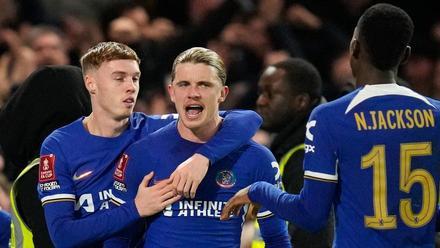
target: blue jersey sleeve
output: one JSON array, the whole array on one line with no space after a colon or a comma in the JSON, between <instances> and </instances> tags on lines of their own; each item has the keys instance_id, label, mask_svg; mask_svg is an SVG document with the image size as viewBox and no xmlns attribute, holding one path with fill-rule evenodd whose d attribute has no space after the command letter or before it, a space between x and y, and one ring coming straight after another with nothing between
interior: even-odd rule
<instances>
[{"instance_id":1,"label":"blue jersey sleeve","mask_svg":"<svg viewBox=\"0 0 440 248\"><path fill-rule=\"evenodd\" d=\"M11 238L11 227L10 229L11 219L10 214L2 210L0 210L0 247L8 247L10 238Z\"/></svg>"},{"instance_id":2,"label":"blue jersey sleeve","mask_svg":"<svg viewBox=\"0 0 440 248\"><path fill-rule=\"evenodd\" d=\"M94 243L98 241L103 241L116 234L128 226L135 223L140 218L133 200L124 205L110 210L97 212L84 218L78 219L74 213L74 203L68 202L58 202L44 205L44 208L46 220L50 236L56 247L76 247Z\"/></svg>"},{"instance_id":3,"label":"blue jersey sleeve","mask_svg":"<svg viewBox=\"0 0 440 248\"><path fill-rule=\"evenodd\" d=\"M291 247L291 244L287 229L287 224L285 221L274 215L268 218L258 219L261 235L265 243L265 248L287 248Z\"/></svg>"},{"instance_id":4,"label":"blue jersey sleeve","mask_svg":"<svg viewBox=\"0 0 440 248\"><path fill-rule=\"evenodd\" d=\"M167 114L163 115L151 115L147 117L148 119L148 134L152 133L161 128L176 120L178 118L178 114Z\"/></svg>"},{"instance_id":5,"label":"blue jersey sleeve","mask_svg":"<svg viewBox=\"0 0 440 248\"><path fill-rule=\"evenodd\" d=\"M291 245L287 229L287 223L271 212L270 210L263 206L262 206L257 214L257 218L260 228L261 235L265 243L265 247L271 248L272 247L291 247ZM251 163L255 165L256 181L263 181L275 186L277 188L281 189L281 177L279 167L273 154L265 147L260 146L260 149L256 149L254 154L249 154L253 157Z\"/></svg>"},{"instance_id":6,"label":"blue jersey sleeve","mask_svg":"<svg viewBox=\"0 0 440 248\"><path fill-rule=\"evenodd\" d=\"M262 119L256 112L248 110L235 110L220 113L224 118L224 119L220 129L210 140L197 150L198 153L208 158L212 164L216 162L244 144L254 135L259 128L262 122Z\"/></svg>"},{"instance_id":7,"label":"blue jersey sleeve","mask_svg":"<svg viewBox=\"0 0 440 248\"><path fill-rule=\"evenodd\" d=\"M131 145L121 157L116 168L115 169L113 177L114 181L113 186L113 195L111 200L115 205L119 206L128 201L133 200L136 196L138 188L144 176L151 172L154 169L149 165L153 164L148 152L149 143L148 145L148 137Z\"/></svg>"},{"instance_id":8,"label":"blue jersey sleeve","mask_svg":"<svg viewBox=\"0 0 440 248\"><path fill-rule=\"evenodd\" d=\"M319 180L324 181L337 182L338 178L337 167L337 150L334 146L336 138L332 137L332 133L328 129L326 117L322 113L322 106L318 106L312 113L307 124L305 144L304 171L304 178Z\"/></svg>"},{"instance_id":9,"label":"blue jersey sleeve","mask_svg":"<svg viewBox=\"0 0 440 248\"><path fill-rule=\"evenodd\" d=\"M220 114L224 119L220 128L213 138L197 150L198 153L208 158L212 164L216 162L244 144L254 135L259 128L262 122L262 118L255 112L250 110L235 110L231 111L221 111ZM149 124L148 133L151 133L165 126L178 118L178 114L170 114L166 115L148 116L149 120Z\"/></svg>"},{"instance_id":10,"label":"blue jersey sleeve","mask_svg":"<svg viewBox=\"0 0 440 248\"><path fill-rule=\"evenodd\" d=\"M44 142L41 149L38 190L44 209L46 221L51 239L57 247L76 247L79 245L95 242L99 240L103 240L120 231L125 227L133 223L140 218L133 202L123 207L109 211L99 211L94 214L81 219L75 216L75 204L76 200L74 187L73 176L69 169L62 150L57 141L56 134L48 137Z\"/></svg>"},{"instance_id":11,"label":"blue jersey sleeve","mask_svg":"<svg viewBox=\"0 0 440 248\"><path fill-rule=\"evenodd\" d=\"M255 202L264 206L274 214L284 219L292 222L299 227L312 231L316 231L324 227L327 222L328 217L336 190L336 183L305 179L304 186L299 195L289 194L270 184L265 182L258 182L251 185L248 195L252 202Z\"/></svg>"},{"instance_id":12,"label":"blue jersey sleeve","mask_svg":"<svg viewBox=\"0 0 440 248\"><path fill-rule=\"evenodd\" d=\"M44 207L47 203L64 201L75 202L75 189L71 171L69 170L68 165L60 145L57 141L55 133L47 138L42 145L40 155L39 176L38 193Z\"/></svg>"}]
</instances>

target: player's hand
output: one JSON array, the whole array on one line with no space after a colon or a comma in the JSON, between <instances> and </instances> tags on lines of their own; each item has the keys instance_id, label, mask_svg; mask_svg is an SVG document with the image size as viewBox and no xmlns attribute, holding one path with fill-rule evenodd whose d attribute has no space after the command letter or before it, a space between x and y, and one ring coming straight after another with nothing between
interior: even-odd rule
<instances>
[{"instance_id":1,"label":"player's hand","mask_svg":"<svg viewBox=\"0 0 440 248\"><path fill-rule=\"evenodd\" d=\"M141 217L151 216L163 210L167 206L175 202L180 199L181 195L176 195L172 184L170 179L163 180L156 184L152 186L148 187L149 182L153 177L154 172L150 172L149 174L144 177L138 188L137 194L135 198L135 204L138 211Z\"/></svg>"},{"instance_id":2,"label":"player's hand","mask_svg":"<svg viewBox=\"0 0 440 248\"><path fill-rule=\"evenodd\" d=\"M247 187L239 191L227 202L222 211L220 218L220 220L228 220L231 216L232 215L238 216L240 213L242 207L246 204L252 203L248 196L248 194L250 186Z\"/></svg>"},{"instance_id":3,"label":"player's hand","mask_svg":"<svg viewBox=\"0 0 440 248\"><path fill-rule=\"evenodd\" d=\"M197 153L192 156L179 165L175 171L171 174L170 179L172 180L172 184L177 192L177 194L182 195L187 198L194 198L198 187L201 182L205 176L207 172L209 165L209 159L202 155Z\"/></svg>"}]
</instances>

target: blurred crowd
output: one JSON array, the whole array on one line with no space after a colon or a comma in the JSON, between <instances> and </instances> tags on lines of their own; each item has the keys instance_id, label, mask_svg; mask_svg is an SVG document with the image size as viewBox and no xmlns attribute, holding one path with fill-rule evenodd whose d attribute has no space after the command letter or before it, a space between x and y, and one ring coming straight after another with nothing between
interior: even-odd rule
<instances>
[{"instance_id":1,"label":"blurred crowd","mask_svg":"<svg viewBox=\"0 0 440 248\"><path fill-rule=\"evenodd\" d=\"M228 69L228 84L232 91L222 109L241 108L254 109L258 95L257 82L263 68L292 56L307 59L318 68L323 80L323 95L329 101L355 89L349 63L348 46L355 23L362 12L377 1L365 0L204 0L144 0L140 1L118 0L0 0L0 96L0 108L29 74L42 65L79 65L79 58L88 48L100 41L111 40L129 44L141 57L141 87L136 110L151 114L160 114L174 111L165 93L165 85L169 79L169 74L174 57L182 51L193 46L202 46L212 49L221 55ZM407 0L403 1L387 1L405 9L413 18L416 27L413 43L413 54L408 62L400 71L401 83L407 85L422 94L440 99L440 18L438 5L431 1L420 2ZM8 187L7 179L0 172L0 207L9 210L7 197ZM5 163L0 150L0 171Z\"/></svg>"}]
</instances>

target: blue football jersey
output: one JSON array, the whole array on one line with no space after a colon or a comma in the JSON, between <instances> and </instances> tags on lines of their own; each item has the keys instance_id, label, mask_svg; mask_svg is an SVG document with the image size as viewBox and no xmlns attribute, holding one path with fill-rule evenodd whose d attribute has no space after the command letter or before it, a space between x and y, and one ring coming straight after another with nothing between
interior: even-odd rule
<instances>
[{"instance_id":1,"label":"blue football jersey","mask_svg":"<svg viewBox=\"0 0 440 248\"><path fill-rule=\"evenodd\" d=\"M45 209L46 219L53 219L52 215L58 217L60 209L49 208L45 207L50 203L72 201L74 205L74 218L84 218L100 210L109 209L109 202L112 191L112 174L120 156L127 147L142 136L152 132L172 121L176 116L150 117L140 113L134 113L130 118L130 125L119 137L109 138L91 135L82 124L83 117L70 124L55 131L45 139L41 149L38 190L42 204ZM50 233L56 233L55 226L48 225ZM76 235L81 236L73 229L71 239ZM86 232L88 227L81 227L82 231Z\"/></svg>"},{"instance_id":2,"label":"blue football jersey","mask_svg":"<svg viewBox=\"0 0 440 248\"><path fill-rule=\"evenodd\" d=\"M305 144L305 159L304 164L305 178L329 182L338 183L334 201L336 221L336 233L334 243L336 247L434 247L435 225L440 169L440 155L439 136L440 114L437 101L422 96L407 88L393 84L367 85L337 100L318 107L314 110L308 122Z\"/></svg>"},{"instance_id":3,"label":"blue football jersey","mask_svg":"<svg viewBox=\"0 0 440 248\"><path fill-rule=\"evenodd\" d=\"M129 145L150 133L155 131L176 119L178 115L149 116L139 113L135 113L130 117L127 129L117 137L110 138L95 136L86 131L82 123L83 117L66 126L56 130L44 140L41 150L38 191L45 211L45 216L51 238L57 247L83 247L87 244L96 247L95 241L105 241L105 247L120 247L124 238L107 238L118 236L117 232L140 219L134 200L120 208L115 208L108 211L101 211L109 208L109 200L112 193L113 176L114 168L119 166L119 158L122 153ZM261 123L261 118L254 111L228 111L221 114L225 116L224 124L216 135L196 151L212 161L216 161L244 143L255 133Z\"/></svg>"},{"instance_id":4,"label":"blue football jersey","mask_svg":"<svg viewBox=\"0 0 440 248\"><path fill-rule=\"evenodd\" d=\"M109 208L108 202L110 198L112 185L112 178L108 175L112 174L119 157L126 148L140 137L145 134L150 132L151 125L146 124L146 122L160 122L164 125L172 120L173 116L166 119L148 117L144 114L134 113L130 119L130 124L127 130L117 137L111 138L95 136L89 133L82 124L83 117L70 124L55 131L45 140L42 146L41 151L38 189L43 206L47 203L61 201L73 201L77 203L75 209L78 217L84 217L99 210Z\"/></svg>"},{"instance_id":5,"label":"blue football jersey","mask_svg":"<svg viewBox=\"0 0 440 248\"><path fill-rule=\"evenodd\" d=\"M249 140L248 143L210 166L206 175L199 187L194 199L183 198L175 203L166 207L163 212L149 219L145 237L145 247L239 247L240 243L241 227L243 220L243 211L241 216L232 218L225 222L219 219L222 210L227 201L239 190L257 181L265 181L279 186L281 181L278 165L275 159L268 149ZM121 158L119 165L114 174L114 202L119 205L135 197L138 186L144 176L154 170L154 183L168 178L178 165L192 155L202 144L189 141L182 138L177 131L177 120L146 138L132 145ZM290 247L285 223L262 208L258 214L259 218L274 219L282 223L275 232L284 236L288 246L279 247ZM262 230L267 227L264 223L260 223Z\"/></svg>"}]
</instances>

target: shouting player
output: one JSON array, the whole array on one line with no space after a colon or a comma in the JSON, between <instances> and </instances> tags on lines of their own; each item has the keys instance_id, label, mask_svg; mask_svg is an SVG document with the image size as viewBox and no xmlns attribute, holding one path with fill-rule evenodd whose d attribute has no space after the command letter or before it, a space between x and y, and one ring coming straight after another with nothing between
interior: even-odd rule
<instances>
[{"instance_id":1,"label":"shouting player","mask_svg":"<svg viewBox=\"0 0 440 248\"><path fill-rule=\"evenodd\" d=\"M168 87L171 98L179 114L179 119L132 145L122 157L125 163L122 170L115 169L115 179L114 202L119 205L132 200L136 194L137 186L145 174L154 172L153 184L167 179L180 163L188 158L213 136L217 133L223 121L218 113L219 104L224 101L228 93L228 88L225 84L226 80L226 73L224 65L218 54L208 49L195 47L181 53L174 61L172 72L172 81ZM223 224L219 219L221 211L227 200L239 190L256 181L265 181L272 185L280 185L280 175L277 162L269 150L249 140L246 144L211 166L194 199L184 198L166 208L159 216L149 219L145 237L145 247L240 247L241 226L243 221L242 215ZM291 247L285 222L273 215L268 211L261 211L257 215L262 235L267 247Z\"/></svg>"},{"instance_id":2,"label":"shouting player","mask_svg":"<svg viewBox=\"0 0 440 248\"><path fill-rule=\"evenodd\" d=\"M112 174L119 161L120 154L133 142L167 124L174 120L173 116L151 117L132 112L138 94L140 73L138 56L132 49L125 45L113 42L103 42L93 47L82 57L81 62L85 85L91 96L92 112L89 116L81 118L55 131L45 139L41 149L39 176L39 193L45 212L45 217L51 238L57 247L76 247L89 245L93 247L100 245L120 247L115 239L105 240L132 223L136 222L140 217L153 214L178 198L170 193L176 189L181 192L194 190L192 186L197 186L197 182L192 183L195 173L174 176L179 180L176 184L164 183L149 187L142 184L139 188L138 197L122 207L106 211L109 207L109 202L112 191ZM251 113L247 113L237 121L237 113L231 113L226 116L224 125L216 137L195 152L196 154L180 168L181 171L190 170L206 172L209 162L201 163L200 157L209 158L213 162L240 146L251 137L258 126L259 120Z\"/></svg>"}]
</instances>

